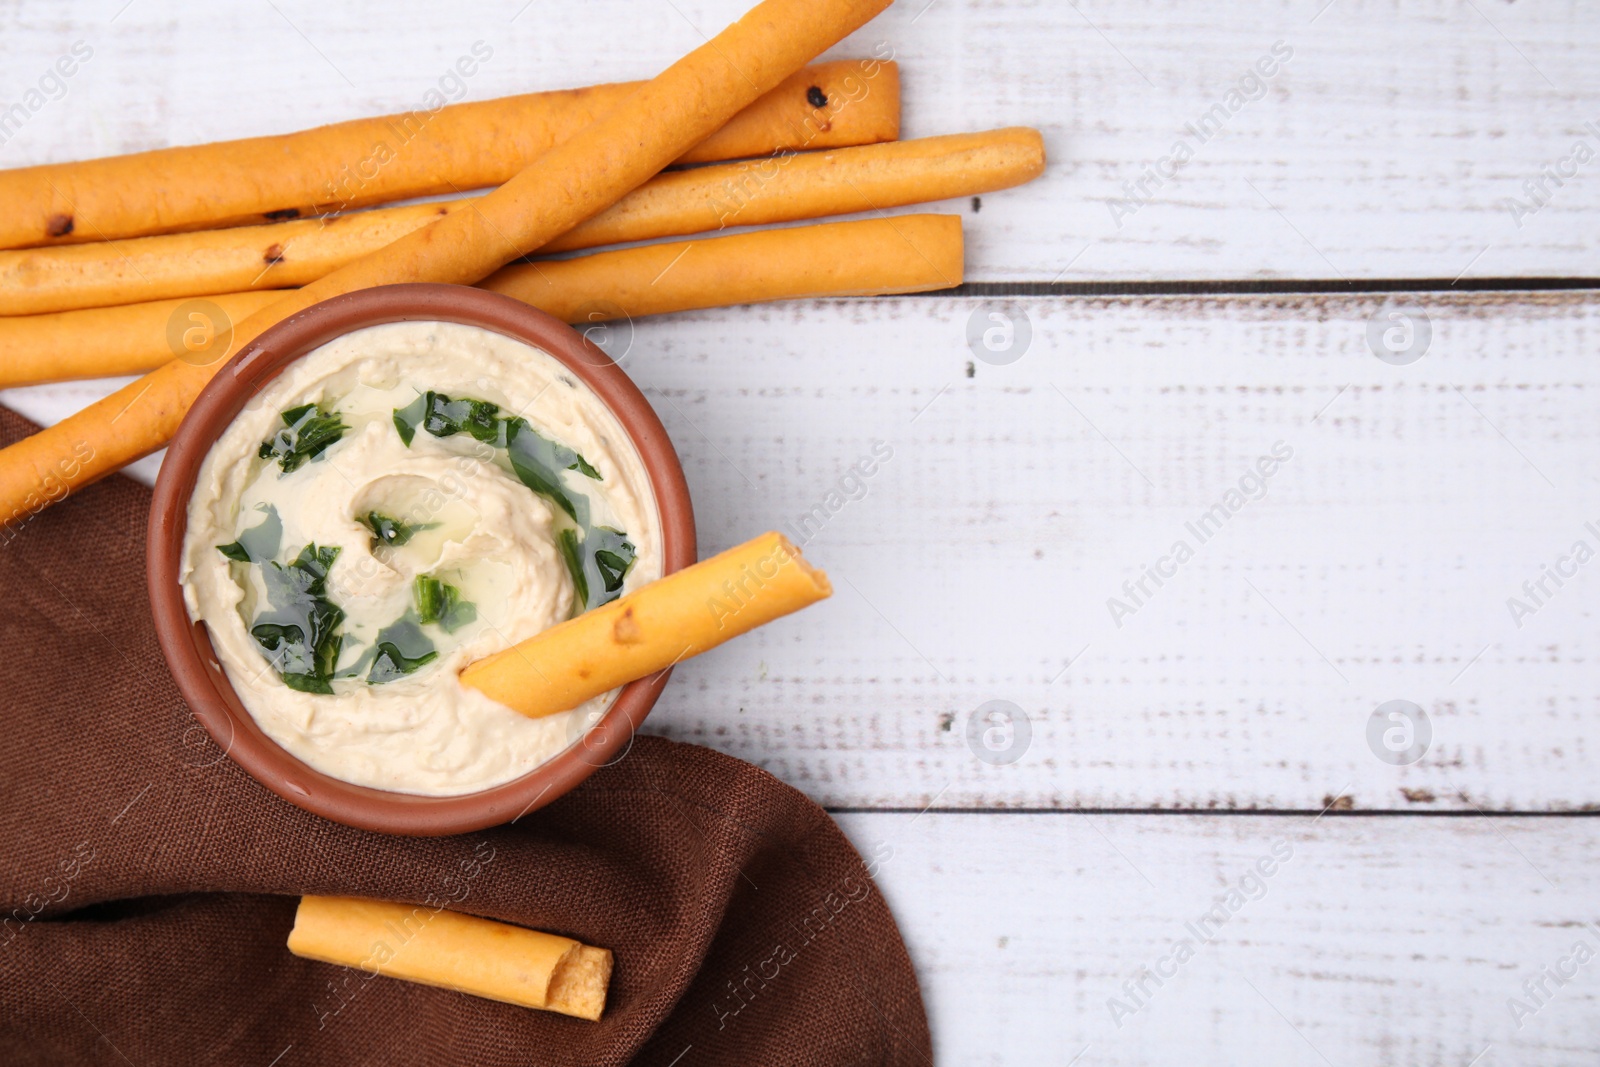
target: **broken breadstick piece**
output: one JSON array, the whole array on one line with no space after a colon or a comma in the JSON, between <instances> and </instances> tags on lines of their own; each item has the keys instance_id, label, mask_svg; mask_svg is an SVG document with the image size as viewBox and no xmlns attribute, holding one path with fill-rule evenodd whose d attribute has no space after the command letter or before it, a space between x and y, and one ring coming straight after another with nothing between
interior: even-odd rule
<instances>
[{"instance_id":1,"label":"broken breadstick piece","mask_svg":"<svg viewBox=\"0 0 1600 1067\"><path fill-rule=\"evenodd\" d=\"M563 622L507 649L467 666L460 681L526 716L539 717L567 710L624 684L645 677L831 595L828 576L802 559L797 548L783 535L771 532L645 585L619 599Z\"/></svg>"},{"instance_id":2,"label":"broken breadstick piece","mask_svg":"<svg viewBox=\"0 0 1600 1067\"><path fill-rule=\"evenodd\" d=\"M301 900L287 946L297 956L361 969L368 974L402 979L532 1008L547 1010L594 1021L602 1016L613 963L612 952L564 937L432 907L349 897L305 896Z\"/></svg>"}]
</instances>

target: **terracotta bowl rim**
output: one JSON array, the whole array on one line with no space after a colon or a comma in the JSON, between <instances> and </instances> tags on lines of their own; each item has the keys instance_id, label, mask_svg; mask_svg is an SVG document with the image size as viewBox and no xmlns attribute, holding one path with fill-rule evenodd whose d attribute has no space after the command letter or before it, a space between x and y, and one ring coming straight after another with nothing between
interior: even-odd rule
<instances>
[{"instance_id":1,"label":"terracotta bowl rim","mask_svg":"<svg viewBox=\"0 0 1600 1067\"><path fill-rule=\"evenodd\" d=\"M188 504L202 463L212 444L258 390L295 360L332 339L366 327L401 321L443 321L478 326L542 348L594 391L613 412L639 452L656 498L661 524L664 574L695 563L697 549L692 505L681 463L658 416L633 381L604 351L567 324L519 300L467 286L415 283L369 288L320 302L269 328L228 361L204 388L169 445L152 498L147 547L148 588L157 638L176 684L197 720L226 755L268 789L298 807L351 827L387 833L426 836L468 832L512 821L564 795L600 767L621 759L668 681L670 670L627 684L607 712L579 740L526 775L480 792L444 797L392 792L345 782L312 769L266 736L243 706L217 660L204 623L191 622L179 583Z\"/></svg>"}]
</instances>

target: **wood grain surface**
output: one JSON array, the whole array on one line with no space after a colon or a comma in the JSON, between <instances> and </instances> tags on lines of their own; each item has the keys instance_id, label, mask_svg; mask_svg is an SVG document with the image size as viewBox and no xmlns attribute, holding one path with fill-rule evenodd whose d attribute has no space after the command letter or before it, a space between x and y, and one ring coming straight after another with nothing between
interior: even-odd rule
<instances>
[{"instance_id":1,"label":"wood grain surface","mask_svg":"<svg viewBox=\"0 0 1600 1067\"><path fill-rule=\"evenodd\" d=\"M1581 1L1512 5L1499 0L1255 0L1239 4L913 0L897 5L828 55L893 55L903 64L907 137L1024 124L1044 129L1053 166L1033 185L961 205L971 216L968 269L971 280L1328 279L1595 276L1598 264L1592 214L1600 203L1600 71L1593 63L1600 23ZM297 0L230 5L116 0L102 4L11 4L1 51L0 100L17 101L78 40L95 53L64 88L0 145L0 165L12 166L267 133L415 107L477 40L494 53L471 78L445 82L447 93L469 99L652 75L744 10L745 0L600 1L574 5L512 0L463 8L417 0L315 4Z\"/></svg>"},{"instance_id":2,"label":"wood grain surface","mask_svg":"<svg viewBox=\"0 0 1600 1067\"><path fill-rule=\"evenodd\" d=\"M1572 963L1578 941L1600 953L1594 898L1600 697L1595 573L1576 542L1600 552L1600 379L1594 366L1600 149L1600 23L1585 4L1482 0L1253 0L1240 4L905 0L830 55L893 54L903 65L907 137L1024 123L1045 130L1052 166L1034 185L942 207L965 214L972 294L735 308L615 325L599 338L651 396L684 460L707 553L779 527L835 578L833 600L682 666L647 728L754 761L836 811L895 908L924 983L941 1064L1589 1065L1600 1049L1600 963ZM745 0L437 5L419 1L219 5L123 0L0 7L0 110L22 97L79 40L95 51L61 93L0 138L0 167L273 132L414 106L479 39L495 53L459 90L464 99L651 75L738 14ZM11 390L0 403L53 422L119 382ZM1108 297L1049 290L1052 282L1161 291ZM1182 292L1186 282L1272 292Z\"/></svg>"},{"instance_id":3,"label":"wood grain surface","mask_svg":"<svg viewBox=\"0 0 1600 1067\"><path fill-rule=\"evenodd\" d=\"M1431 1064L1482 1067L1592 1064L1600 1030L1600 937L1593 891L1599 825L1592 819L1281 817L1050 815L925 815L872 813L840 816L848 833L872 864L901 924L924 985L940 1064L1120 1067L1149 1064L1270 1064L1280 1067Z\"/></svg>"}]
</instances>

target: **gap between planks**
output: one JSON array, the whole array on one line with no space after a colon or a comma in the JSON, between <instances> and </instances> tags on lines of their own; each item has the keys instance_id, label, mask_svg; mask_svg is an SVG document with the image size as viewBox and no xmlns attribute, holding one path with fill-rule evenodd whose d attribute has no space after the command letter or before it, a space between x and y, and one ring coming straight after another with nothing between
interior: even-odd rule
<instances>
[{"instance_id":1,"label":"gap between planks","mask_svg":"<svg viewBox=\"0 0 1600 1067\"><path fill-rule=\"evenodd\" d=\"M1563 277L1541 278L1498 277L1461 280L1440 278L1346 279L1252 279L1059 282L1055 281L972 282L934 293L893 294L897 299L932 296L957 297L1072 297L1190 295L1305 295L1382 293L1386 292L1468 294L1479 292L1516 292L1600 290L1600 277Z\"/></svg>"},{"instance_id":2,"label":"gap between planks","mask_svg":"<svg viewBox=\"0 0 1600 1067\"><path fill-rule=\"evenodd\" d=\"M1356 809L1326 808L1238 809L1119 807L993 807L959 806L955 807L871 806L823 806L830 815L903 814L907 815L1042 816L1076 816L1083 815L1278 818L1308 817L1349 818L1453 818L1580 819L1600 817L1600 810L1549 811L1527 810L1417 810L1393 808Z\"/></svg>"}]
</instances>

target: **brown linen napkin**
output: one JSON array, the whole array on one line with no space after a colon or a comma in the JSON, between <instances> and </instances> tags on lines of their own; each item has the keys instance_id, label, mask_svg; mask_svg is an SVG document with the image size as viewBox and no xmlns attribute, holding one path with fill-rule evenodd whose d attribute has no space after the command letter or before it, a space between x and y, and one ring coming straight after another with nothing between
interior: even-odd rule
<instances>
[{"instance_id":1,"label":"brown linen napkin","mask_svg":"<svg viewBox=\"0 0 1600 1067\"><path fill-rule=\"evenodd\" d=\"M890 912L857 853L822 809L759 769L706 749L640 736L626 756L560 801L509 826L452 838L411 839L361 832L307 814L266 791L221 754L180 700L155 641L144 584L144 535L150 492L118 476L0 535L0 1063L15 1064L468 1064L929 1064L930 1038L914 972ZM605 1018L594 1024L296 958L284 948L298 893L347 894L434 904L566 935L614 950L617 962ZM0 408L0 445L34 430L26 421Z\"/></svg>"}]
</instances>

